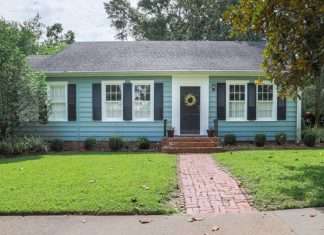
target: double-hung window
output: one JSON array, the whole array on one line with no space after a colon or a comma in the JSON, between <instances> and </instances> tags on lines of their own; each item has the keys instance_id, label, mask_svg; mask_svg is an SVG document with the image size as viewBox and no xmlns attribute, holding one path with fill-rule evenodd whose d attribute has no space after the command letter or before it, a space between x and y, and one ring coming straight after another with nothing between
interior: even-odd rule
<instances>
[{"instance_id":1,"label":"double-hung window","mask_svg":"<svg viewBox=\"0 0 324 235\"><path fill-rule=\"evenodd\" d=\"M49 121L67 121L67 83L65 82L49 82L48 85L48 97L50 106L49 115Z\"/></svg>"},{"instance_id":2,"label":"double-hung window","mask_svg":"<svg viewBox=\"0 0 324 235\"><path fill-rule=\"evenodd\" d=\"M115 81L117 82L111 81L107 82L103 82L102 90L103 96L103 120L108 121L122 121L123 119L123 82Z\"/></svg>"},{"instance_id":3,"label":"double-hung window","mask_svg":"<svg viewBox=\"0 0 324 235\"><path fill-rule=\"evenodd\" d=\"M153 99L154 95L153 82L151 81L134 81L133 84L133 120L136 121L152 121L153 119L153 111L154 103Z\"/></svg>"},{"instance_id":4,"label":"double-hung window","mask_svg":"<svg viewBox=\"0 0 324 235\"><path fill-rule=\"evenodd\" d=\"M257 91L256 98L257 96L256 107L256 112L257 120L272 120L275 118L274 103L274 88L272 84L263 84L261 85L257 85Z\"/></svg>"},{"instance_id":5,"label":"double-hung window","mask_svg":"<svg viewBox=\"0 0 324 235\"><path fill-rule=\"evenodd\" d=\"M227 120L238 121L246 120L247 116L247 102L246 104L247 96L247 89L246 82L228 82L227 85L227 98L228 102L227 107Z\"/></svg>"}]
</instances>

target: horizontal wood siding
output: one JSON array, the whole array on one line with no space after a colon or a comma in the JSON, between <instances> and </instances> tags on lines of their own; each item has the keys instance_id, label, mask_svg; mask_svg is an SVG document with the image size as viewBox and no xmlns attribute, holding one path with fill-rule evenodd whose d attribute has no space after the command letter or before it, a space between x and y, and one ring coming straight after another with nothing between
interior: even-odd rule
<instances>
[{"instance_id":1,"label":"horizontal wood siding","mask_svg":"<svg viewBox=\"0 0 324 235\"><path fill-rule=\"evenodd\" d=\"M268 140L274 140L275 135L281 132L287 133L288 140L296 140L296 102L291 99L287 99L287 116L286 120L282 121L219 121L218 124L219 136L223 138L225 134L236 134L238 141L253 141L256 134L266 134ZM210 92L209 97L210 101L209 106L209 127L213 129L214 121L217 117L217 103L216 97L217 93L216 84L219 82L225 82L226 80L218 78L212 77L210 79ZM246 78L242 77L242 78L233 77L229 79L236 80L247 80L252 81L259 78L250 79L252 77Z\"/></svg>"},{"instance_id":2,"label":"horizontal wood siding","mask_svg":"<svg viewBox=\"0 0 324 235\"><path fill-rule=\"evenodd\" d=\"M92 84L100 82L103 80L153 80L164 84L163 94L164 104L164 119L167 119L170 124L171 122L172 103L171 101L172 87L171 77L105 77L103 78L51 78L50 81L67 81L71 83L75 83L77 88L77 122L50 122L46 125L38 124L30 124L26 127L20 129L20 133L25 134L31 134L40 136L46 139L50 139L59 138L67 141L71 140L78 141L78 140L82 141L89 137L96 138L99 140L107 139L112 136L119 136L127 140L135 140L139 137L143 136L148 138L152 141L159 141L163 137L164 131L163 120L150 122L135 122L131 121L117 122L112 122L92 121Z\"/></svg>"}]
</instances>

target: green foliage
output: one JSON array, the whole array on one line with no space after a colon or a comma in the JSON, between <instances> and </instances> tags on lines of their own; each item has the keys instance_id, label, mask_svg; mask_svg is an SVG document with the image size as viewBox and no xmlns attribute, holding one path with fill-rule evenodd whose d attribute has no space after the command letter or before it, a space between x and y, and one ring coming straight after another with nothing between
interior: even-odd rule
<instances>
[{"instance_id":1,"label":"green foliage","mask_svg":"<svg viewBox=\"0 0 324 235\"><path fill-rule=\"evenodd\" d=\"M97 143L96 139L92 138L87 138L84 143L84 146L86 150L94 150L96 147Z\"/></svg>"},{"instance_id":2,"label":"green foliage","mask_svg":"<svg viewBox=\"0 0 324 235\"><path fill-rule=\"evenodd\" d=\"M244 189L252 196L253 204L258 210L273 210L293 208L314 207L324 206L324 167L323 163L324 159L324 149L315 150L311 149L308 150L296 149L294 150L274 150L240 151L221 153L215 154L215 160L219 163L228 168L233 175L239 179Z\"/></svg>"},{"instance_id":3,"label":"green foliage","mask_svg":"<svg viewBox=\"0 0 324 235\"><path fill-rule=\"evenodd\" d=\"M308 129L304 131L303 136L303 141L305 145L309 147L313 147L315 146L318 135L316 130L312 129Z\"/></svg>"},{"instance_id":4,"label":"green foliage","mask_svg":"<svg viewBox=\"0 0 324 235\"><path fill-rule=\"evenodd\" d=\"M109 19L111 20L111 24L118 32L116 36L117 39L126 40L131 37L137 40L226 40L230 39L247 40L255 40L259 39L258 35L251 32L233 37L230 35L231 29L228 24L223 21L223 14L226 9L238 0L221 1L209 0L192 1L178 0L174 1L168 0L156 0L152 1L146 0L141 0L137 3L137 7L132 7L128 0L109 0L104 6Z\"/></svg>"},{"instance_id":5,"label":"green foliage","mask_svg":"<svg viewBox=\"0 0 324 235\"><path fill-rule=\"evenodd\" d=\"M287 135L284 133L280 133L276 135L275 138L277 144L280 145L284 145L286 143L287 139Z\"/></svg>"},{"instance_id":6,"label":"green foliage","mask_svg":"<svg viewBox=\"0 0 324 235\"><path fill-rule=\"evenodd\" d=\"M236 137L234 134L227 134L225 135L224 136L224 145L236 145L237 142Z\"/></svg>"},{"instance_id":7,"label":"green foliage","mask_svg":"<svg viewBox=\"0 0 324 235\"><path fill-rule=\"evenodd\" d=\"M171 155L155 153L151 154L139 154L129 153L125 154L87 153L78 154L64 153L29 156L12 159L0 159L0 214L69 214L155 214L170 213L175 211L168 202L170 194L176 187L176 157Z\"/></svg>"},{"instance_id":8,"label":"green foliage","mask_svg":"<svg viewBox=\"0 0 324 235\"><path fill-rule=\"evenodd\" d=\"M315 113L316 99L316 95L315 97L316 92L316 88L314 85L310 85L303 90L303 96L302 94L303 101L302 103L304 112L310 112L314 114ZM322 85L321 98L322 96L324 100L324 81ZM320 108L320 113L323 114L324 114L324 105L321 105Z\"/></svg>"},{"instance_id":9,"label":"green foliage","mask_svg":"<svg viewBox=\"0 0 324 235\"><path fill-rule=\"evenodd\" d=\"M117 136L116 136L109 138L109 146L112 151L116 151L121 150L124 145L124 142L122 138Z\"/></svg>"},{"instance_id":10,"label":"green foliage","mask_svg":"<svg viewBox=\"0 0 324 235\"><path fill-rule=\"evenodd\" d=\"M148 149L150 148L150 144L149 140L145 137L142 137L137 140L137 144L139 149Z\"/></svg>"},{"instance_id":11,"label":"green foliage","mask_svg":"<svg viewBox=\"0 0 324 235\"><path fill-rule=\"evenodd\" d=\"M11 137L4 140L0 141L0 156L8 156L21 154L38 153L47 152L48 146L47 148L47 143L39 137L26 136L24 137Z\"/></svg>"},{"instance_id":12,"label":"green foliage","mask_svg":"<svg viewBox=\"0 0 324 235\"><path fill-rule=\"evenodd\" d=\"M257 147L263 147L265 145L266 139L266 135L262 134L256 134L255 137L255 143Z\"/></svg>"},{"instance_id":13,"label":"green foliage","mask_svg":"<svg viewBox=\"0 0 324 235\"><path fill-rule=\"evenodd\" d=\"M67 46L68 45L64 42L61 42L53 44L47 43L45 42L41 44L38 49L38 54L43 55L53 55L58 53L64 50Z\"/></svg>"},{"instance_id":14,"label":"green foliage","mask_svg":"<svg viewBox=\"0 0 324 235\"><path fill-rule=\"evenodd\" d=\"M60 152L64 150L64 141L60 139L54 139L50 141L50 148L51 150L56 152Z\"/></svg>"},{"instance_id":15,"label":"green foliage","mask_svg":"<svg viewBox=\"0 0 324 235\"><path fill-rule=\"evenodd\" d=\"M238 34L245 33L251 30L257 33L262 33L265 37L267 43L265 48L263 65L267 74L276 84L280 85L282 94L286 94L290 93L296 95L299 88L302 89L311 84L315 84L315 103L316 123L319 121L320 108L323 98L321 94L324 82L324 16L323 0L296 0L292 1L282 0L266 0L262 1L256 0L241 0L237 5L233 6L226 12L225 17L232 27L234 35Z\"/></svg>"},{"instance_id":16,"label":"green foliage","mask_svg":"<svg viewBox=\"0 0 324 235\"><path fill-rule=\"evenodd\" d=\"M22 123L42 119L42 122L46 122L47 117L46 113L47 113L46 83L44 74L32 71L27 65L25 59L25 49L19 47L21 38L21 30L15 25L0 19L0 102L0 138L6 138L14 134L15 129Z\"/></svg>"}]
</instances>

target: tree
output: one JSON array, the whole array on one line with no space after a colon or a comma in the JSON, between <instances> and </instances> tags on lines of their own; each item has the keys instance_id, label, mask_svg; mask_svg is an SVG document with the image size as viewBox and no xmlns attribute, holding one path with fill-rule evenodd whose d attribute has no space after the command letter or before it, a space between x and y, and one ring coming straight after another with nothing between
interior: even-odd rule
<instances>
[{"instance_id":1,"label":"tree","mask_svg":"<svg viewBox=\"0 0 324 235\"><path fill-rule=\"evenodd\" d=\"M223 12L233 3L238 0L217 1L213 0L202 0L198 1L190 0L140 0L136 8L132 7L128 0L111 0L103 5L112 25L118 32L116 36L117 39L126 40L131 37L137 40L226 40L230 39L249 40L257 40L260 38L257 34L249 32L244 35L239 35L234 37L230 35L230 26L223 19Z\"/></svg>"},{"instance_id":2,"label":"tree","mask_svg":"<svg viewBox=\"0 0 324 235\"><path fill-rule=\"evenodd\" d=\"M64 37L64 41L68 44L72 44L75 40L75 33L73 31L69 30L68 29L67 33L65 33Z\"/></svg>"},{"instance_id":3,"label":"tree","mask_svg":"<svg viewBox=\"0 0 324 235\"><path fill-rule=\"evenodd\" d=\"M225 18L230 24L233 30L234 35L252 31L263 34L267 40L266 47L264 51L264 60L263 64L267 76L281 86L282 92L296 94L299 88L302 90L310 84L314 84L316 88L315 107L316 125L319 123L320 110L324 97L321 96L321 90L323 85L324 43L324 7L323 0L296 0L292 1L282 0L266 0L262 1L256 0L241 0L239 3L231 7L225 14Z\"/></svg>"},{"instance_id":4,"label":"tree","mask_svg":"<svg viewBox=\"0 0 324 235\"><path fill-rule=\"evenodd\" d=\"M46 35L47 39L49 42L54 44L59 42L63 40L63 27L61 23L56 23L51 26L47 26L46 29Z\"/></svg>"},{"instance_id":5,"label":"tree","mask_svg":"<svg viewBox=\"0 0 324 235\"><path fill-rule=\"evenodd\" d=\"M25 44L21 45L21 41L25 36L25 31L20 28L17 24L9 23L4 20L0 19L0 138L5 138L13 134L15 130L22 122L42 119L45 122L47 118L46 89L45 76L41 73L32 71L26 63L26 52Z\"/></svg>"}]
</instances>

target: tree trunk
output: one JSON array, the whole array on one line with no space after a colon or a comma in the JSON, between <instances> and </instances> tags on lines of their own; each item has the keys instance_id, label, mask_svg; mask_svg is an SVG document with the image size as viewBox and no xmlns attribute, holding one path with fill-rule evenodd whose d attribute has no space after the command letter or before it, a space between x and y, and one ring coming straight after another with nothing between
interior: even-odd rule
<instances>
[{"instance_id":1,"label":"tree trunk","mask_svg":"<svg viewBox=\"0 0 324 235\"><path fill-rule=\"evenodd\" d=\"M320 122L321 108L321 102L322 84L322 70L318 71L320 72L315 73L315 78L314 76L315 82L315 126L313 127L317 128L320 126Z\"/></svg>"}]
</instances>

